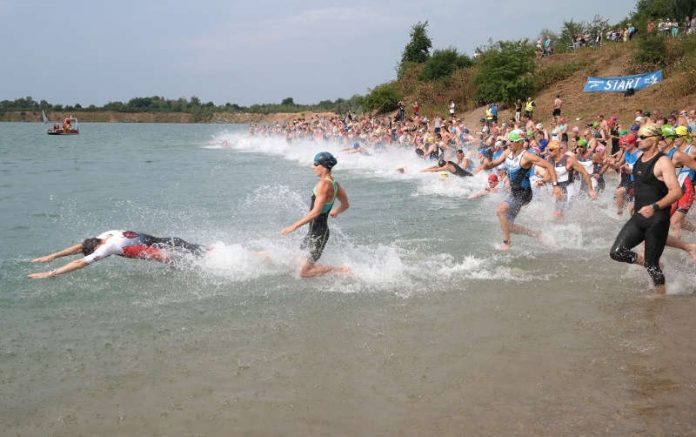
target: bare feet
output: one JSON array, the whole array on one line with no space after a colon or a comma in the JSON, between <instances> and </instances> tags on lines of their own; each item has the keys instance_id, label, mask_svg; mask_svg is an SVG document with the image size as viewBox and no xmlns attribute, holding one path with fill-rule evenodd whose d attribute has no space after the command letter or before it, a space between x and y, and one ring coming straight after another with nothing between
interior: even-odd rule
<instances>
[{"instance_id":1,"label":"bare feet","mask_svg":"<svg viewBox=\"0 0 696 437\"><path fill-rule=\"evenodd\" d=\"M503 251L509 251L511 245L511 241L507 240L509 241L504 241L499 245L497 247L498 250Z\"/></svg>"}]
</instances>

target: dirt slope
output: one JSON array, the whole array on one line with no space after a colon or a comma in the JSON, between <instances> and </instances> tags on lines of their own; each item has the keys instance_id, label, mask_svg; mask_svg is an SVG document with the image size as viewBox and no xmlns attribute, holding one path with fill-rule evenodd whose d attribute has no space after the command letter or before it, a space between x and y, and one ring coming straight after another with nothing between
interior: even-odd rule
<instances>
[{"instance_id":1,"label":"dirt slope","mask_svg":"<svg viewBox=\"0 0 696 437\"><path fill-rule=\"evenodd\" d=\"M640 109L652 111L658 110L663 114L688 107L692 108L696 107L696 94L685 95L680 89L685 80L696 80L696 78L688 78L685 73L673 73L665 72L665 78L662 83L641 91L630 97L624 97L622 93L584 93L582 90L588 76L612 76L629 74L629 63L636 46L632 44L615 44L598 50L592 49L584 49L576 53L556 55L541 61L543 63L558 63L581 59L589 62L588 66L575 73L569 78L559 82L533 97L536 103L535 119L542 122L551 120L552 106L556 95L560 94L563 104L563 115L567 117L570 124L582 126L594 120L598 114L603 114L607 117L615 113L624 126L632 122L635 110ZM477 126L486 108L481 107L461 114L466 126ZM503 110L498 117L503 121L513 116L512 110Z\"/></svg>"}]
</instances>

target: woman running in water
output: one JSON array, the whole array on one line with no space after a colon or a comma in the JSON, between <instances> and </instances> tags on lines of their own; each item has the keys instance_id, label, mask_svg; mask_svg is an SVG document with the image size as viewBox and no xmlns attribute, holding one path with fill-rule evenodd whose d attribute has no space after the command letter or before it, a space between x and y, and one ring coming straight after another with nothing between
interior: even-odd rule
<instances>
[{"instance_id":1,"label":"woman running in water","mask_svg":"<svg viewBox=\"0 0 696 437\"><path fill-rule=\"evenodd\" d=\"M112 230L103 233L93 238L89 238L79 243L49 255L33 259L33 263L43 263L50 262L57 258L82 253L85 257L73 261L59 268L46 272L40 272L27 275L33 279L41 279L51 277L81 269L95 262L112 255L116 255L128 258L151 260L167 263L174 261L172 257L176 252L192 254L198 256L203 254L204 250L201 246L189 243L177 237L160 238L145 234L132 231Z\"/></svg>"},{"instance_id":2,"label":"woman running in water","mask_svg":"<svg viewBox=\"0 0 696 437\"><path fill-rule=\"evenodd\" d=\"M334 218L349 208L348 196L343 188L336 182L331 173L332 168L337 164L336 158L328 152L321 152L315 155L313 171L319 180L312 193L310 211L302 218L293 224L282 229L281 234L286 235L296 230L305 224L309 224L309 231L302 244L302 248L308 250L308 257L300 270L300 277L310 277L330 273L351 271L348 267L342 267L317 264L318 260L321 256L329 236L328 219L329 215ZM337 209L332 209L336 199L341 203Z\"/></svg>"}]
</instances>

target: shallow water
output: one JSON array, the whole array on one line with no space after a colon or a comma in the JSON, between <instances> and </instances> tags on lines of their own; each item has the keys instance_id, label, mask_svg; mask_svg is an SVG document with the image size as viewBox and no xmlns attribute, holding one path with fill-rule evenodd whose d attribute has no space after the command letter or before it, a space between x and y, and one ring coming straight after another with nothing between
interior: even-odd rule
<instances>
[{"instance_id":1,"label":"shallow water","mask_svg":"<svg viewBox=\"0 0 696 437\"><path fill-rule=\"evenodd\" d=\"M595 204L577 204L563 225L551 221L548 201L538 198L521 212L519 223L545 229L545 245L519 236L507 255L494 250L500 236L494 211L497 198L468 201L464 196L483 187L484 177L464 180L417 173L424 164L407 151L389 151L373 157L342 154L339 146L247 137L243 126L199 125L83 124L80 137L48 137L40 124L0 124L0 196L2 200L0 262L0 430L1 434L46 435L412 434L564 435L571 434L694 434L696 425L691 406L696 390L696 352L694 336L694 266L680 254L668 248L666 273L672 297L652 300L644 271L609 260L607 251L623 221L612 215L608 192ZM27 261L108 229L131 229L215 246L206 259L176 268L112 257L80 271L46 281L29 281L25 274L62 265L61 260L44 267ZM332 232L322 262L351 265L354 275L299 280L296 273L302 230L283 238L278 231L304 214L315 178L310 169L312 156L321 148L337 152L336 176L350 195L351 209L330 224ZM393 170L406 165L404 175Z\"/></svg>"}]
</instances>

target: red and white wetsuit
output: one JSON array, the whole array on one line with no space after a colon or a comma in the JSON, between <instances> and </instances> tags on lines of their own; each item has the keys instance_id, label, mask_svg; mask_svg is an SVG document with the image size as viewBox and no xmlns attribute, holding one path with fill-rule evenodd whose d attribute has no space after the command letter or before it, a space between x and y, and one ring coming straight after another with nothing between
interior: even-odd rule
<instances>
[{"instance_id":1,"label":"red and white wetsuit","mask_svg":"<svg viewBox=\"0 0 696 437\"><path fill-rule=\"evenodd\" d=\"M116 255L131 258L145 259L154 260L162 262L169 262L169 257L165 251L157 245L158 239L145 234L141 234L133 231L113 230L102 233L95 238L105 241L96 248L94 252L84 257L83 260L87 265L112 255Z\"/></svg>"}]
</instances>

